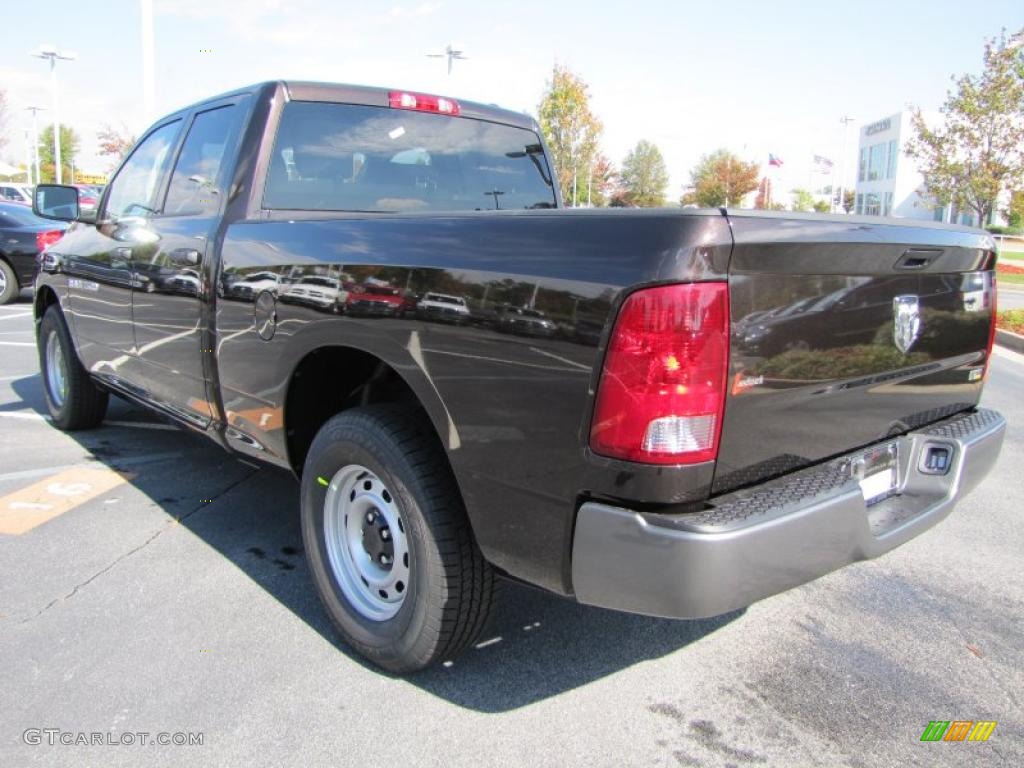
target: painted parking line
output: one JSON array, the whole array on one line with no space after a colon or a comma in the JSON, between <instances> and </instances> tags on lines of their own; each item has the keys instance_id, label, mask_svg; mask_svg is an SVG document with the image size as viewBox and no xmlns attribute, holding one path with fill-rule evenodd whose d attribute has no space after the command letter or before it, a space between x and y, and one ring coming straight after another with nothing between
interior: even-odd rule
<instances>
[{"instance_id":1,"label":"painted parking line","mask_svg":"<svg viewBox=\"0 0 1024 768\"><path fill-rule=\"evenodd\" d=\"M0 498L0 534L20 535L95 498L127 481L131 477L109 469L91 468L73 468L44 479L34 484Z\"/></svg>"},{"instance_id":2,"label":"painted parking line","mask_svg":"<svg viewBox=\"0 0 1024 768\"><path fill-rule=\"evenodd\" d=\"M33 342L20 342L0 341L0 346L32 347L36 347L36 344Z\"/></svg>"},{"instance_id":3,"label":"painted parking line","mask_svg":"<svg viewBox=\"0 0 1024 768\"><path fill-rule=\"evenodd\" d=\"M108 426L167 431L179 431L178 427L168 424L145 422L113 420L103 420L102 426ZM41 421L50 422L51 418L48 415L27 411L4 412L0 411L0 418L6 418L18 420Z\"/></svg>"},{"instance_id":4,"label":"painted parking line","mask_svg":"<svg viewBox=\"0 0 1024 768\"><path fill-rule=\"evenodd\" d=\"M0 316L0 320L13 319L17 318L30 317L32 313L28 312L22 312L24 313L12 314L5 313Z\"/></svg>"},{"instance_id":5,"label":"painted parking line","mask_svg":"<svg viewBox=\"0 0 1024 768\"><path fill-rule=\"evenodd\" d=\"M51 476L59 472L72 469L83 468L83 461L71 464L60 465L28 470L22 470L0 474L0 484L22 480L26 480ZM169 461L180 458L186 455L181 452L165 452L125 458L119 457L113 461L119 469ZM104 468L104 464L95 460L85 460L84 467Z\"/></svg>"}]
</instances>

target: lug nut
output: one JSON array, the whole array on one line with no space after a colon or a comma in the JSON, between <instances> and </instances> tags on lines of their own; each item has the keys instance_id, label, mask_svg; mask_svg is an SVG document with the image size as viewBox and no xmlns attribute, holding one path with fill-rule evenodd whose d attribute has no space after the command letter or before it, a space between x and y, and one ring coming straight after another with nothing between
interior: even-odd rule
<instances>
[{"instance_id":1,"label":"lug nut","mask_svg":"<svg viewBox=\"0 0 1024 768\"><path fill-rule=\"evenodd\" d=\"M366 522L371 525L374 521L376 516L374 512L372 511L371 511L367 513L366 518Z\"/></svg>"},{"instance_id":2,"label":"lug nut","mask_svg":"<svg viewBox=\"0 0 1024 768\"><path fill-rule=\"evenodd\" d=\"M391 559L387 554L382 554L378 557L381 564L386 565L390 563Z\"/></svg>"},{"instance_id":3,"label":"lug nut","mask_svg":"<svg viewBox=\"0 0 1024 768\"><path fill-rule=\"evenodd\" d=\"M388 528L383 528L380 532L381 538L386 541L390 539L390 532Z\"/></svg>"}]
</instances>

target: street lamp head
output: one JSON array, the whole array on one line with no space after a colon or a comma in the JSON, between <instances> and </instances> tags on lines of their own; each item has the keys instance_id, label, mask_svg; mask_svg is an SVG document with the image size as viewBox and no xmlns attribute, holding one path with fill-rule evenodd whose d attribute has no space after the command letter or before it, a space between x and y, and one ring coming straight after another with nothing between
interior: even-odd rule
<instances>
[{"instance_id":1,"label":"street lamp head","mask_svg":"<svg viewBox=\"0 0 1024 768\"><path fill-rule=\"evenodd\" d=\"M53 60L53 59L64 60L73 60L77 58L77 53L73 52L65 52L59 51L53 44L43 44L35 51L29 54L35 57Z\"/></svg>"}]
</instances>

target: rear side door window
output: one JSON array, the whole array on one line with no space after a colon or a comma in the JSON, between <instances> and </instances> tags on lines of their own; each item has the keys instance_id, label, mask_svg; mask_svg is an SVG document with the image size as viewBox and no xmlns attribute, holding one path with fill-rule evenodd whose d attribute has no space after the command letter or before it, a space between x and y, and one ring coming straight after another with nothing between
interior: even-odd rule
<instances>
[{"instance_id":1,"label":"rear side door window","mask_svg":"<svg viewBox=\"0 0 1024 768\"><path fill-rule=\"evenodd\" d=\"M105 216L117 219L131 216L149 218L157 213L157 196L161 182L164 177L178 133L181 121L176 119L155 129L137 146L111 183L105 206Z\"/></svg>"},{"instance_id":2,"label":"rear side door window","mask_svg":"<svg viewBox=\"0 0 1024 768\"><path fill-rule=\"evenodd\" d=\"M163 210L163 214L171 216L194 215L216 215L220 209L223 192L221 179L225 156L236 122L238 108L232 104L199 113L195 116L175 165Z\"/></svg>"}]
</instances>

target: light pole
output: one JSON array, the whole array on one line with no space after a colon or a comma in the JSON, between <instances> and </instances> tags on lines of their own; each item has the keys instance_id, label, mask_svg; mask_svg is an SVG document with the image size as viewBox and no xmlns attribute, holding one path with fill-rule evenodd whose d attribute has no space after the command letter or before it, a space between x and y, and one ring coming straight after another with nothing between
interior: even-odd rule
<instances>
[{"instance_id":1,"label":"light pole","mask_svg":"<svg viewBox=\"0 0 1024 768\"><path fill-rule=\"evenodd\" d=\"M153 0L140 0L142 62L144 122L146 125L155 118L155 102L154 47Z\"/></svg>"},{"instance_id":2,"label":"light pole","mask_svg":"<svg viewBox=\"0 0 1024 768\"><path fill-rule=\"evenodd\" d=\"M842 125L842 133L840 169L840 176L838 188L838 204L840 209L845 212L844 202L845 190L846 154L846 146L848 125L855 120L851 117L845 114L839 121Z\"/></svg>"},{"instance_id":3,"label":"light pole","mask_svg":"<svg viewBox=\"0 0 1024 768\"><path fill-rule=\"evenodd\" d=\"M33 171L32 156L32 144L33 138L30 130L26 128L24 132L26 145L26 182L28 185L32 185L32 175Z\"/></svg>"},{"instance_id":4,"label":"light pole","mask_svg":"<svg viewBox=\"0 0 1024 768\"><path fill-rule=\"evenodd\" d=\"M426 57L437 58L447 58L447 71L448 75L452 75L453 63L456 60L464 60L467 58L462 50L455 49L451 43L448 43L444 52L439 54L427 54Z\"/></svg>"},{"instance_id":5,"label":"light pole","mask_svg":"<svg viewBox=\"0 0 1024 768\"><path fill-rule=\"evenodd\" d=\"M55 171L55 180L57 184L62 183L61 154L57 83L55 66L57 60L72 60L76 59L76 54L69 52L60 52L52 45L41 45L38 51L29 55L48 60L50 65L50 73L52 96L53 122L53 136Z\"/></svg>"},{"instance_id":6,"label":"light pole","mask_svg":"<svg viewBox=\"0 0 1024 768\"><path fill-rule=\"evenodd\" d=\"M35 179L34 183L38 185L41 181L39 162L37 113L46 109L35 105L26 107L27 110L32 112L32 148Z\"/></svg>"}]
</instances>

